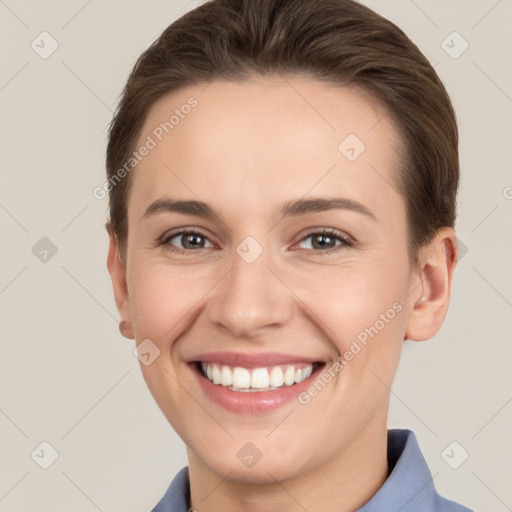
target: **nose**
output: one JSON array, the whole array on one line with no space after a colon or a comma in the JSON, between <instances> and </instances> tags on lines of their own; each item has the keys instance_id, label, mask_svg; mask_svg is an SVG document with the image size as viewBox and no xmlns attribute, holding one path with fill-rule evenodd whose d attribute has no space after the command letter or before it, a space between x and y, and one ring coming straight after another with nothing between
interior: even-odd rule
<instances>
[{"instance_id":1,"label":"nose","mask_svg":"<svg viewBox=\"0 0 512 512\"><path fill-rule=\"evenodd\" d=\"M207 316L211 324L225 331L224 333L235 339L254 339L258 337L267 335L269 329L276 329L285 325L291 319L294 307L293 300L293 294L280 278L279 273L274 269L268 252L264 250L256 260L250 263L233 250L232 265L229 271L213 289L207 307Z\"/></svg>"}]
</instances>

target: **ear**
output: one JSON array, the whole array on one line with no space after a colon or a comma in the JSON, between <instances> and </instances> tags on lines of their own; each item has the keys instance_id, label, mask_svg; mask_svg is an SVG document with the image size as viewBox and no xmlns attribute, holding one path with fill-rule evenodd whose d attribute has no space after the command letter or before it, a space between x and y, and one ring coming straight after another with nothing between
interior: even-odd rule
<instances>
[{"instance_id":1,"label":"ear","mask_svg":"<svg viewBox=\"0 0 512 512\"><path fill-rule=\"evenodd\" d=\"M105 226L109 236L109 248L107 262L107 266L111 277L116 305L121 318L122 329L120 329L124 337L130 339L134 339L130 304L128 290L126 280L126 265L122 262L119 251L119 245L117 237L115 234L110 219Z\"/></svg>"},{"instance_id":2,"label":"ear","mask_svg":"<svg viewBox=\"0 0 512 512\"><path fill-rule=\"evenodd\" d=\"M413 272L412 287L410 294L412 302L406 328L405 337L415 341L422 341L432 338L440 329L448 311L453 276L458 257L457 239L452 228L444 227L439 229L431 242L420 250L419 259L420 263L417 269Z\"/></svg>"}]
</instances>

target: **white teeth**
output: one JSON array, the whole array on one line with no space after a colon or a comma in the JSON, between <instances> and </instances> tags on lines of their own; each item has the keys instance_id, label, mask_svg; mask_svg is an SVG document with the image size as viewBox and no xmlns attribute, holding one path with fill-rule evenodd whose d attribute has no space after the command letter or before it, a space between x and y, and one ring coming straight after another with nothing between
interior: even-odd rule
<instances>
[{"instance_id":1,"label":"white teeth","mask_svg":"<svg viewBox=\"0 0 512 512\"><path fill-rule=\"evenodd\" d=\"M269 387L269 376L268 371L264 368L258 368L253 370L251 377L251 387L253 388L260 389Z\"/></svg>"},{"instance_id":2,"label":"white teeth","mask_svg":"<svg viewBox=\"0 0 512 512\"><path fill-rule=\"evenodd\" d=\"M212 380L214 384L220 384L221 382L221 374L219 369L217 365L213 365L212 368Z\"/></svg>"},{"instance_id":3,"label":"white teeth","mask_svg":"<svg viewBox=\"0 0 512 512\"><path fill-rule=\"evenodd\" d=\"M222 366L221 373L221 385L225 386L229 386L233 384L233 380L232 373L229 368L230 367L224 366Z\"/></svg>"},{"instance_id":4,"label":"white teeth","mask_svg":"<svg viewBox=\"0 0 512 512\"><path fill-rule=\"evenodd\" d=\"M272 387L279 387L283 385L284 381L284 375L282 369L279 367L275 367L271 370L269 378L269 382Z\"/></svg>"},{"instance_id":5,"label":"white teeth","mask_svg":"<svg viewBox=\"0 0 512 512\"><path fill-rule=\"evenodd\" d=\"M289 366L291 367L288 367L284 374L284 383L288 386L293 385L295 382L295 369L293 366Z\"/></svg>"},{"instance_id":6,"label":"white teeth","mask_svg":"<svg viewBox=\"0 0 512 512\"><path fill-rule=\"evenodd\" d=\"M201 362L201 368L206 377L215 384L221 385L235 391L243 391L250 392L272 390L285 386L290 386L303 381L309 377L313 371L313 364L300 368L296 368L295 365L285 365L255 368L251 370L241 367L230 367L226 365L220 365L213 363Z\"/></svg>"},{"instance_id":7,"label":"white teeth","mask_svg":"<svg viewBox=\"0 0 512 512\"><path fill-rule=\"evenodd\" d=\"M251 375L249 371L245 368L239 367L234 367L232 374L232 383L233 387L240 388L251 388Z\"/></svg>"},{"instance_id":8,"label":"white teeth","mask_svg":"<svg viewBox=\"0 0 512 512\"><path fill-rule=\"evenodd\" d=\"M312 364L302 370L302 380L304 380L310 376L313 370Z\"/></svg>"}]
</instances>

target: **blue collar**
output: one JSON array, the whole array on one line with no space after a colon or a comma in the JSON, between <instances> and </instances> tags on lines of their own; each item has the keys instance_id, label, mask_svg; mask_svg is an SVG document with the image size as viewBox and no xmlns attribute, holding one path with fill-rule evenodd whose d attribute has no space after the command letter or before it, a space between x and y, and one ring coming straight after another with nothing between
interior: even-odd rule
<instances>
[{"instance_id":1,"label":"blue collar","mask_svg":"<svg viewBox=\"0 0 512 512\"><path fill-rule=\"evenodd\" d=\"M356 512L416 512L420 510L424 512L472 512L471 510L439 495L436 491L430 471L422 454L416 437L413 431L406 429L389 429L388 434L388 462L391 472L384 484L372 498ZM190 484L187 466L181 469L174 478L165 494L151 512L187 512L190 495Z\"/></svg>"}]
</instances>

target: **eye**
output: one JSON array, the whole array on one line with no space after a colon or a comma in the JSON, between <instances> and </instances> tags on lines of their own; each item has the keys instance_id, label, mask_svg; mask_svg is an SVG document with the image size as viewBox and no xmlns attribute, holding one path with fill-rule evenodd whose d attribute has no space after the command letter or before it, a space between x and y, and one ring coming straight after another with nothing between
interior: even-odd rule
<instances>
[{"instance_id":1,"label":"eye","mask_svg":"<svg viewBox=\"0 0 512 512\"><path fill-rule=\"evenodd\" d=\"M158 245L164 246L165 249L174 252L183 254L192 253L201 249L214 247L207 237L199 231L192 229L182 229L181 231L169 234L162 239ZM350 238L332 229L325 229L311 233L302 239L299 244L303 243L308 240L311 240L304 249L309 252L309 251L325 253L336 251L344 247L351 247L355 244ZM182 247L175 247L178 243Z\"/></svg>"},{"instance_id":2,"label":"eye","mask_svg":"<svg viewBox=\"0 0 512 512\"><path fill-rule=\"evenodd\" d=\"M300 243L311 239L311 241L305 249L309 251L328 253L339 250L338 248L345 246L350 247L354 245L354 242L346 236L332 229L326 229L311 233L302 239Z\"/></svg>"},{"instance_id":3,"label":"eye","mask_svg":"<svg viewBox=\"0 0 512 512\"><path fill-rule=\"evenodd\" d=\"M173 252L184 253L188 253L208 247L213 247L213 244L209 241L207 237L200 232L192 229L184 229L178 232L169 234L163 238L159 245L165 246L166 249ZM175 247L175 243L171 242L177 239L177 243L181 244L181 247ZM205 241L209 242L211 246L205 246Z\"/></svg>"}]
</instances>

